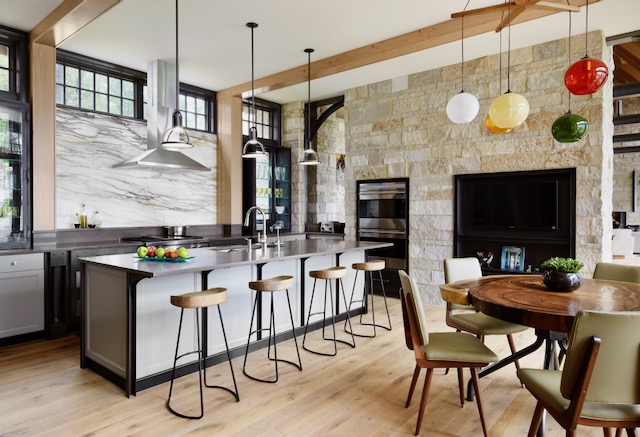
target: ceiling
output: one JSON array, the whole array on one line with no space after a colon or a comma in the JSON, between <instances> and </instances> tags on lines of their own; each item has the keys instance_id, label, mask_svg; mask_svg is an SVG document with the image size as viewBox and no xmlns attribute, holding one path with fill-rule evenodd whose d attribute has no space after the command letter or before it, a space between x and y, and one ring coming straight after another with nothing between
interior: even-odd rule
<instances>
[{"instance_id":1,"label":"ceiling","mask_svg":"<svg viewBox=\"0 0 640 437\"><path fill-rule=\"evenodd\" d=\"M614 78L614 84L616 85L629 83L640 82L640 41L633 41L614 46L613 55L615 65Z\"/></svg>"},{"instance_id":2,"label":"ceiling","mask_svg":"<svg viewBox=\"0 0 640 437\"><path fill-rule=\"evenodd\" d=\"M180 78L182 82L218 91L251 81L250 50L250 31L244 24L253 20L260 25L255 31L255 76L259 78L307 64L307 54L302 51L308 47L315 48L311 61L320 60L449 20L451 14L464 9L467 0L334 0L312 1L290 0L180 0ZM145 72L148 62L157 59L173 61L175 54L175 2L171 0L124 0L61 44L60 48ZM460 42L454 42L313 80L311 84L312 101L343 94L349 88L460 62ZM609 37L639 30L640 0L602 0L589 6L589 30L601 29ZM568 31L566 13L561 13L512 26L511 46L517 48L566 37ZM22 30L29 31L60 4L62 0L4 0L0 24ZM465 61L499 52L499 40L496 32L465 38ZM307 82L277 90L264 93L258 96L279 103L307 99ZM583 9L574 15L573 34L585 31L585 14ZM500 4L502 0L470 0L468 10ZM521 5L528 0L514 0Z\"/></svg>"}]
</instances>

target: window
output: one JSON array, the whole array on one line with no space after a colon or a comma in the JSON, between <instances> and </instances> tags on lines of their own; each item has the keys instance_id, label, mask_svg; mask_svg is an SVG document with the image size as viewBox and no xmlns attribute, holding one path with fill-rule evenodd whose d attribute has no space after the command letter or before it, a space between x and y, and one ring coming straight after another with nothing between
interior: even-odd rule
<instances>
[{"instance_id":1,"label":"window","mask_svg":"<svg viewBox=\"0 0 640 437\"><path fill-rule=\"evenodd\" d=\"M9 46L4 44L0 44L0 91L9 92L10 88L9 83L9 78L10 74L9 69Z\"/></svg>"},{"instance_id":2,"label":"window","mask_svg":"<svg viewBox=\"0 0 640 437\"><path fill-rule=\"evenodd\" d=\"M56 68L56 101L58 105L143 120L147 119L147 98L146 73L141 72L61 50L59 50ZM183 116L183 127L209 132L215 132L214 122L215 92L187 85L181 84L179 107Z\"/></svg>"},{"instance_id":3,"label":"window","mask_svg":"<svg viewBox=\"0 0 640 437\"><path fill-rule=\"evenodd\" d=\"M27 66L28 58L28 38L25 33L5 27L0 26L0 100L28 102L28 70Z\"/></svg>"},{"instance_id":4,"label":"window","mask_svg":"<svg viewBox=\"0 0 640 437\"><path fill-rule=\"evenodd\" d=\"M261 99L256 99L256 120L257 136L262 140L272 140L278 143L280 134L280 119L281 105ZM242 131L244 136L248 137L249 133L249 129L253 126L253 114L251 100L243 101L242 122Z\"/></svg>"}]
</instances>

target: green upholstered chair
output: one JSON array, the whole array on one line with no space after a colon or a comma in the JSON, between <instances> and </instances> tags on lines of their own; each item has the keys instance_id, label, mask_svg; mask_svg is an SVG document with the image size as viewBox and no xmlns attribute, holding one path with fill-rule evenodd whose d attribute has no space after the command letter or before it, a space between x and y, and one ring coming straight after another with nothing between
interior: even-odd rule
<instances>
[{"instance_id":1,"label":"green upholstered chair","mask_svg":"<svg viewBox=\"0 0 640 437\"><path fill-rule=\"evenodd\" d=\"M477 398L477 403L484 436L488 436L483 413L477 373L478 369L485 366L491 362L497 361L497 356L479 340L472 335L459 332L429 333L422 303L419 292L413 279L403 271L398 271L402 285L401 297L405 335L408 347L414 351L416 364L405 408L409 407L419 374L422 367L427 369L421 400L415 434L418 435L421 427L433 370L437 368L458 368L458 377L460 402L464 405L462 369L469 368Z\"/></svg>"},{"instance_id":2,"label":"green upholstered chair","mask_svg":"<svg viewBox=\"0 0 640 437\"><path fill-rule=\"evenodd\" d=\"M627 282L640 283L640 266L636 266L619 264L602 262L598 262L596 266L593 276L594 279L614 280Z\"/></svg>"},{"instance_id":3,"label":"green upholstered chair","mask_svg":"<svg viewBox=\"0 0 640 437\"><path fill-rule=\"evenodd\" d=\"M519 369L518 374L519 379L538 401L528 435L534 436L540 424L544 410L548 411L565 430L567 436L574 436L577 425L604 427L605 436L611 435L611 428L625 428L630 436L635 434L635 428L640 426L640 345L640 312L618 312L582 311L577 314L569 338L569 347L564 370Z\"/></svg>"},{"instance_id":4,"label":"green upholstered chair","mask_svg":"<svg viewBox=\"0 0 640 437\"><path fill-rule=\"evenodd\" d=\"M465 294L464 304L447 301L446 316L446 324L454 328L459 331L469 332L475 335L483 341L485 335L506 335L512 354L516 352L512 334L526 330L527 327L517 324L501 320L475 311L473 307L468 304L468 299ZM445 282L448 284L462 280L482 278L482 272L478 259L471 257L465 258L452 258L444 260L444 264ZM517 359L515 362L516 370L520 367Z\"/></svg>"}]
</instances>

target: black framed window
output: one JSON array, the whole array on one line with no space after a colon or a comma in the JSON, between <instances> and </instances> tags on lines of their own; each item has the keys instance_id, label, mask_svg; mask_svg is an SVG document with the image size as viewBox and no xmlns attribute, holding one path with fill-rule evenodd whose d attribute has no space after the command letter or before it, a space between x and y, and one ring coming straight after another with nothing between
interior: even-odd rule
<instances>
[{"instance_id":1,"label":"black framed window","mask_svg":"<svg viewBox=\"0 0 640 437\"><path fill-rule=\"evenodd\" d=\"M147 119L147 98L146 73L58 49L56 72L56 104L61 106L143 120ZM188 128L215 133L214 111L215 105L215 92L181 83L179 105L183 115L183 125Z\"/></svg>"},{"instance_id":2,"label":"black framed window","mask_svg":"<svg viewBox=\"0 0 640 437\"><path fill-rule=\"evenodd\" d=\"M278 144L280 137L280 127L281 105L261 99L255 99L256 113L256 125L258 138L262 140L270 140ZM248 137L249 133L249 129L253 126L253 114L251 100L243 100L242 121L242 130L243 136Z\"/></svg>"},{"instance_id":3,"label":"black framed window","mask_svg":"<svg viewBox=\"0 0 640 437\"><path fill-rule=\"evenodd\" d=\"M6 44L0 43L0 91L6 92L10 92L10 83L9 79L10 75L9 63L10 55L10 47Z\"/></svg>"},{"instance_id":4,"label":"black framed window","mask_svg":"<svg viewBox=\"0 0 640 437\"><path fill-rule=\"evenodd\" d=\"M24 33L19 31L2 26L0 26L0 100L28 102L28 38L25 38Z\"/></svg>"}]
</instances>

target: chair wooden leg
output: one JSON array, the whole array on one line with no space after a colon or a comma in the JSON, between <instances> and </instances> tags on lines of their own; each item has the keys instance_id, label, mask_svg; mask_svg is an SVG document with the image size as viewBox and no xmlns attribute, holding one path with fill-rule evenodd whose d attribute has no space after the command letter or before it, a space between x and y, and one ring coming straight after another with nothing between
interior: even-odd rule
<instances>
[{"instance_id":1,"label":"chair wooden leg","mask_svg":"<svg viewBox=\"0 0 640 437\"><path fill-rule=\"evenodd\" d=\"M420 371L420 367L416 364L411 383L410 388L405 406L405 408L409 408L410 404L415 388L419 375Z\"/></svg>"},{"instance_id":2,"label":"chair wooden leg","mask_svg":"<svg viewBox=\"0 0 640 437\"><path fill-rule=\"evenodd\" d=\"M477 368L470 368L472 380L476 396L476 401L480 417L484 437L488 436L486 425L483 412L481 397L478 380L478 372Z\"/></svg>"},{"instance_id":3,"label":"chair wooden leg","mask_svg":"<svg viewBox=\"0 0 640 437\"><path fill-rule=\"evenodd\" d=\"M528 437L535 437L540 426L544 411L544 407L539 401L536 406L530 427L528 434Z\"/></svg>"},{"instance_id":4,"label":"chair wooden leg","mask_svg":"<svg viewBox=\"0 0 640 437\"><path fill-rule=\"evenodd\" d=\"M603 427L603 433L604 437L610 437L612 436L611 429L612 428Z\"/></svg>"},{"instance_id":5,"label":"chair wooden leg","mask_svg":"<svg viewBox=\"0 0 640 437\"><path fill-rule=\"evenodd\" d=\"M634 428L628 428L626 429L627 433L627 436L630 437L637 437L636 429Z\"/></svg>"},{"instance_id":6,"label":"chair wooden leg","mask_svg":"<svg viewBox=\"0 0 640 437\"><path fill-rule=\"evenodd\" d=\"M516 353L515 344L513 338L513 336L509 334L507 337L510 349L512 354L514 354ZM519 362L518 360L514 360L514 364L515 364L517 370L520 370Z\"/></svg>"},{"instance_id":7,"label":"chair wooden leg","mask_svg":"<svg viewBox=\"0 0 640 437\"><path fill-rule=\"evenodd\" d=\"M574 437L576 435L576 431L574 430L566 430L566 437Z\"/></svg>"},{"instance_id":8,"label":"chair wooden leg","mask_svg":"<svg viewBox=\"0 0 640 437\"><path fill-rule=\"evenodd\" d=\"M433 372L433 368L428 368L423 389L420 406L419 409L419 413L415 433L416 436L418 436L419 432L422 422L426 405L429 390Z\"/></svg>"},{"instance_id":9,"label":"chair wooden leg","mask_svg":"<svg viewBox=\"0 0 640 437\"><path fill-rule=\"evenodd\" d=\"M617 428L616 430L615 437L622 437L622 435L623 429L621 428Z\"/></svg>"},{"instance_id":10,"label":"chair wooden leg","mask_svg":"<svg viewBox=\"0 0 640 437\"><path fill-rule=\"evenodd\" d=\"M462 367L457 369L458 375L458 382L459 394L461 406L464 406L464 386L463 371Z\"/></svg>"}]
</instances>

